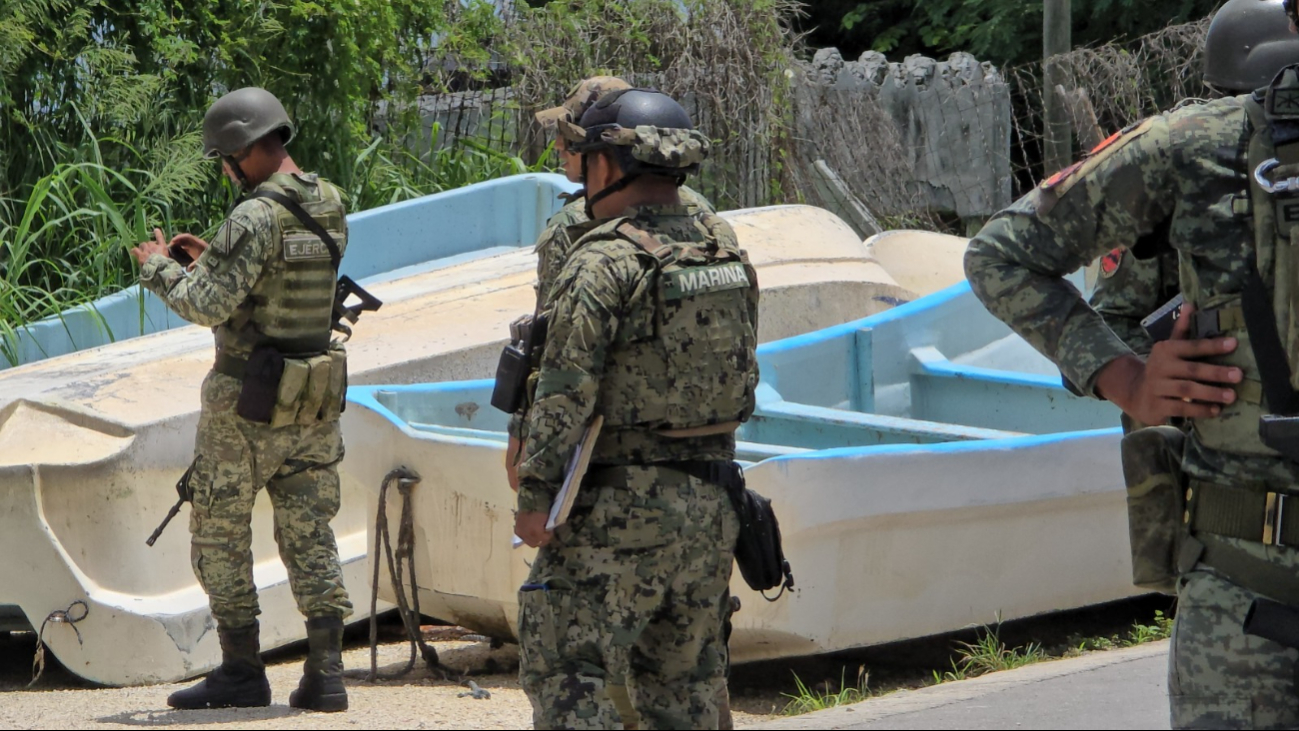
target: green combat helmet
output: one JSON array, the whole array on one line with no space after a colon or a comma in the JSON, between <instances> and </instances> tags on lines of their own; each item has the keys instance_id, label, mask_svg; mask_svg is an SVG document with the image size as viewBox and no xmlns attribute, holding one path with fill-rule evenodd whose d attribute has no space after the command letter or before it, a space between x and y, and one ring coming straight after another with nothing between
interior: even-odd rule
<instances>
[{"instance_id":1,"label":"green combat helmet","mask_svg":"<svg viewBox=\"0 0 1299 731\"><path fill-rule=\"evenodd\" d=\"M246 178L238 163L242 158L236 156L255 142L274 132L278 132L284 145L294 137L295 129L285 109L279 100L267 90L257 87L246 87L231 92L218 99L206 112L203 123L203 155L210 159L223 158L246 186Z\"/></svg>"},{"instance_id":2,"label":"green combat helmet","mask_svg":"<svg viewBox=\"0 0 1299 731\"><path fill-rule=\"evenodd\" d=\"M1268 85L1281 67L1299 62L1299 37L1289 30L1289 18L1295 18L1295 0L1230 0L1213 16L1206 40L1204 81L1216 87L1235 92L1248 92Z\"/></svg>"},{"instance_id":3,"label":"green combat helmet","mask_svg":"<svg viewBox=\"0 0 1299 731\"><path fill-rule=\"evenodd\" d=\"M560 119L557 126L573 152L581 154L584 179L589 154L603 150L612 150L623 173L623 178L587 199L588 217L595 202L624 188L641 175L671 177L681 186L687 176L698 172L710 149L710 140L695 128L685 109L669 96L652 89L629 89L605 94L582 115L579 125Z\"/></svg>"}]
</instances>

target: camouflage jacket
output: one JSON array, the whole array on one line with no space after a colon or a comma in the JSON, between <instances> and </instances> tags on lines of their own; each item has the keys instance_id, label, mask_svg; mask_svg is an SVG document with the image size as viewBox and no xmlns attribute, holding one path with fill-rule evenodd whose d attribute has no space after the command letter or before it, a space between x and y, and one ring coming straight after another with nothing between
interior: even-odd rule
<instances>
[{"instance_id":1,"label":"camouflage jacket","mask_svg":"<svg viewBox=\"0 0 1299 731\"><path fill-rule=\"evenodd\" d=\"M265 199L243 200L233 208L190 272L169 257L156 254L150 257L141 268L141 285L159 297L174 311L189 322L214 328L226 323L250 295L278 241L279 231L276 219L276 208ZM298 176L310 184L317 178L314 174L291 176L278 174L273 178L282 185L303 185Z\"/></svg>"},{"instance_id":2,"label":"camouflage jacket","mask_svg":"<svg viewBox=\"0 0 1299 731\"><path fill-rule=\"evenodd\" d=\"M1063 277L1116 245L1131 250L1163 221L1169 221L1168 243L1188 261L1195 286L1182 288L1188 302L1201 308L1216 306L1241 292L1254 252L1245 149L1251 129L1241 96L1181 108L1129 128L1091 156L1056 175L992 219L972 241L965 257L966 274L976 295L990 311L1060 367L1065 377L1093 394L1097 374L1108 362L1134 351ZM1226 470L1291 480L1299 473L1279 458L1263 456L1257 433L1257 403L1251 406L1242 397L1215 418L1195 420L1186 468L1207 478ZM1205 433L1229 432L1240 448L1215 450L1203 445ZM1257 370L1244 366L1246 379L1258 379Z\"/></svg>"},{"instance_id":3,"label":"camouflage jacket","mask_svg":"<svg viewBox=\"0 0 1299 731\"><path fill-rule=\"evenodd\" d=\"M620 342L625 323L646 321L654 316L656 303L655 269L638 246L615 234L610 226L599 226L576 242L554 285L548 305L551 321L542 360L535 401L528 413L520 476L519 512L539 512L548 510L562 481L564 470L589 420L599 409L600 384L611 354ZM644 430L604 430L596 446L592 464L640 464L665 461L734 459L734 434L672 439ZM629 210L633 225L649 233L678 241L700 240L699 214L690 214L685 206L650 206ZM721 245L739 247L729 226L717 220L729 240ZM756 298L751 306L751 318L756 328ZM647 399L662 398L659 394L645 393Z\"/></svg>"},{"instance_id":4,"label":"camouflage jacket","mask_svg":"<svg viewBox=\"0 0 1299 731\"><path fill-rule=\"evenodd\" d=\"M589 221L585 212L585 199L580 197L566 205L547 221L546 228L539 237L535 249L538 257L537 268L537 310L543 310L547 303L550 292L561 271L574 243L569 228ZM691 214L700 212L715 213L713 207L702 195L683 185L679 190L681 200Z\"/></svg>"},{"instance_id":5,"label":"camouflage jacket","mask_svg":"<svg viewBox=\"0 0 1299 731\"><path fill-rule=\"evenodd\" d=\"M547 221L547 226L538 239L535 248L537 256L536 311L547 312L549 296L560 274L577 238L585 231L576 227L589 222L585 212L585 198L579 197L567 204ZM702 212L714 213L713 207L703 196L683 185L679 190L681 200L691 215ZM506 431L515 438L521 437L522 429L526 416L526 412L511 414Z\"/></svg>"},{"instance_id":6,"label":"camouflage jacket","mask_svg":"<svg viewBox=\"0 0 1299 731\"><path fill-rule=\"evenodd\" d=\"M1091 307L1101 314L1105 322L1128 346L1141 355L1148 355L1154 343L1141 324L1142 320L1177 295L1179 291L1178 259L1175 251L1169 250L1145 260L1138 259L1131 251L1116 249L1102 257L1099 277L1089 301Z\"/></svg>"}]
</instances>

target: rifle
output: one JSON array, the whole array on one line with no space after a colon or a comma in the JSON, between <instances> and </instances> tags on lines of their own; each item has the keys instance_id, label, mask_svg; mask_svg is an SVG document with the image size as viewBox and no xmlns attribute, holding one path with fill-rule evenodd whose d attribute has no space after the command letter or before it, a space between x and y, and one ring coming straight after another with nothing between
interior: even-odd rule
<instances>
[{"instance_id":1,"label":"rifle","mask_svg":"<svg viewBox=\"0 0 1299 731\"><path fill-rule=\"evenodd\" d=\"M159 526L146 541L147 546L152 547L172 520L176 517L184 503L192 501L192 492L189 483L197 463L196 457L176 484L176 488L179 498L177 502L171 507L168 513Z\"/></svg>"}]
</instances>

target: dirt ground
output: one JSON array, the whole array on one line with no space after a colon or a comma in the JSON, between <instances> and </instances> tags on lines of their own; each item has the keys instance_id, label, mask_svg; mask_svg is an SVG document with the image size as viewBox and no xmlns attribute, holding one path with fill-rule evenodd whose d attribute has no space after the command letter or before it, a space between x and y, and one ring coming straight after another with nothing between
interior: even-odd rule
<instances>
[{"instance_id":1,"label":"dirt ground","mask_svg":"<svg viewBox=\"0 0 1299 731\"><path fill-rule=\"evenodd\" d=\"M267 654L268 673L274 694L270 708L175 712L166 707L166 696L190 683L136 688L101 688L84 683L53 662L33 689L25 688L31 677L34 635L19 633L0 638L0 729L88 728L93 729L127 729L145 727L177 727L275 729L345 729L368 728L451 729L514 729L531 727L531 706L517 683L518 647L509 644L494 650L485 642L433 641L443 665L472 673L469 679L492 694L489 699L474 699L464 685L432 675L421 661L410 674L400 679L368 683L364 678L370 666L370 648L363 637L350 631L344 659L347 668L350 710L342 714L305 713L288 707L286 700L300 678L305 644ZM784 706L778 692L737 699L736 723L740 725L764 720ZM380 645L378 660L379 673L392 673L406 666L410 646L394 641Z\"/></svg>"}]
</instances>

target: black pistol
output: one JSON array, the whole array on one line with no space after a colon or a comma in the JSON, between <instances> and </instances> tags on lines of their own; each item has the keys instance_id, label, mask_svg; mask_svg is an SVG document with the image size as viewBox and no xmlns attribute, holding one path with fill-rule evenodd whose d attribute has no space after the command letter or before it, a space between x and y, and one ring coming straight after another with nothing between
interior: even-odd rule
<instances>
[{"instance_id":1,"label":"black pistol","mask_svg":"<svg viewBox=\"0 0 1299 731\"><path fill-rule=\"evenodd\" d=\"M196 458L175 485L179 499L170 509L163 521L146 541L147 546L152 547L172 520L179 512L184 503L192 501L192 491L189 484L197 462Z\"/></svg>"}]
</instances>

